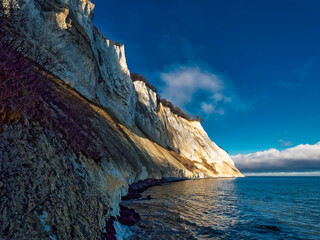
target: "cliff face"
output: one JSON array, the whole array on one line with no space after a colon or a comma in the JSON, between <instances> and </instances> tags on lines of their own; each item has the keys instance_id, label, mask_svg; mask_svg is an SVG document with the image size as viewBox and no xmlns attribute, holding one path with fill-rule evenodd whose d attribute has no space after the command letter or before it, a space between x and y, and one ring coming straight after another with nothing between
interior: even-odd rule
<instances>
[{"instance_id":1,"label":"cliff face","mask_svg":"<svg viewBox=\"0 0 320 240\"><path fill-rule=\"evenodd\" d=\"M138 81L133 84L127 66L124 53L124 48L103 37L93 26L93 3L85 0L2 0L1 5L0 18L0 187L1 191L0 208L0 238L9 239L101 239L108 219L118 214L121 197L126 194L129 184L146 178L225 176L242 176L226 153L211 141L199 122L186 120L172 113L170 109L157 102L156 94L142 82ZM115 223L119 232L121 226Z\"/></svg>"},{"instance_id":2,"label":"cliff face","mask_svg":"<svg viewBox=\"0 0 320 240\"><path fill-rule=\"evenodd\" d=\"M135 81L134 83L138 99L136 110L136 124L143 132L150 139L167 149L171 149L177 153L193 161L196 167L203 172L203 176L241 176L240 172L235 167L233 162L227 153L212 142L198 121L189 121L171 112L170 108L166 107L159 101L157 99L156 93L151 90L143 81Z\"/></svg>"},{"instance_id":3,"label":"cliff face","mask_svg":"<svg viewBox=\"0 0 320 240\"><path fill-rule=\"evenodd\" d=\"M93 14L94 4L87 0L2 0L0 4L5 9L4 14L13 20L13 34L24 42L19 41L16 47L25 55L33 59L88 99L101 105L102 107L110 109L119 116L119 118L130 124L134 124L135 98L135 92L127 65L124 50L124 45L120 46L109 40L105 39L93 25Z\"/></svg>"}]
</instances>

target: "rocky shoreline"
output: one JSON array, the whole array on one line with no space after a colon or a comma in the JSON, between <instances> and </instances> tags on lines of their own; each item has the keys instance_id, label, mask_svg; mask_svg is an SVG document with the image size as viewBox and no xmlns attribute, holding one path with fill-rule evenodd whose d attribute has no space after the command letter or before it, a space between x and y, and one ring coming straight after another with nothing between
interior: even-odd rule
<instances>
[{"instance_id":1,"label":"rocky shoreline","mask_svg":"<svg viewBox=\"0 0 320 240\"><path fill-rule=\"evenodd\" d=\"M0 188L2 195L0 202L0 238L23 239L115 239L109 233L116 232L116 236L120 239L126 228L122 223L130 225L137 221L138 215L131 210L121 206L121 201L141 197L141 192L152 186L187 178L220 177L242 177L228 154L211 140L198 121L190 121L177 115L171 108L157 101L156 93L141 81L132 81L125 57L124 47L102 36L93 25L94 4L87 0L54 1L49 3L45 1L7 0L0 2Z\"/></svg>"},{"instance_id":2,"label":"rocky shoreline","mask_svg":"<svg viewBox=\"0 0 320 240\"><path fill-rule=\"evenodd\" d=\"M122 201L126 201L134 199L137 199L142 197L141 193L148 189L149 188L154 186L161 185L166 183L182 181L190 179L188 178L182 178L168 177L170 178L154 179L148 179L139 181L130 185L128 191L127 195L122 197ZM149 197L148 195L147 199Z\"/></svg>"},{"instance_id":3,"label":"rocky shoreline","mask_svg":"<svg viewBox=\"0 0 320 240\"><path fill-rule=\"evenodd\" d=\"M115 217L111 217L106 223L105 232L102 233L102 240L116 240L116 230L113 223L117 220L120 224L130 226L134 225L141 219L139 214L134 209L123 206L120 202L120 211L119 216ZM151 200L152 198L149 194L146 198L142 198L141 193L152 187L161 185L167 183L177 182L187 180L190 178L182 178L168 177L170 178L154 179L148 179L139 181L134 183L130 185L127 195L122 197L122 201L128 201L136 199L147 200Z\"/></svg>"}]
</instances>

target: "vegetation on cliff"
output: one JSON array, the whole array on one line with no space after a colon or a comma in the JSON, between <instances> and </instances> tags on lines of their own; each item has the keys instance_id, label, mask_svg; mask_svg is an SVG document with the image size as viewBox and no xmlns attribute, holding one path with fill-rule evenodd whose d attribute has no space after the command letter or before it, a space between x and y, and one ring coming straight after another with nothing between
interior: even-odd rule
<instances>
[{"instance_id":1,"label":"vegetation on cliff","mask_svg":"<svg viewBox=\"0 0 320 240\"><path fill-rule=\"evenodd\" d=\"M125 116L136 116L136 93L128 75L129 71L125 62L124 53L120 48L113 46L109 50L106 43L95 33L99 43L87 43L86 32L78 20L88 16L81 12L82 6L67 5L72 19L71 28L67 30L52 20L62 12L58 2L48 4L44 1L20 1L21 6L9 5L8 9L2 9L0 4L0 193L0 239L89 239L110 239L117 232L111 219L124 224L133 224L137 219L136 213L118 206L122 196L126 194L129 184L149 178L182 177L195 177L212 176L217 173L190 159L180 151L183 147L180 141L175 149L160 145L135 125L127 125L120 121ZM204 143L211 144L210 138L192 124L178 118L183 134L183 142L190 137L196 144L188 144L187 148L201 150ZM95 86L99 83L99 75L90 74L98 65L92 64L98 57L101 63L109 61L104 67L106 83L110 88L93 89L93 95L82 93L91 88L87 84L89 78ZM95 101L98 93L103 93L107 101L114 100L113 105L101 105L102 101ZM239 174L220 161L224 169L218 173L233 176ZM84 79L79 88L64 78L73 74L76 82ZM168 105L173 113L177 114L181 111L171 103L163 103ZM44 31L50 32L47 37L42 38L35 35ZM220 154L212 143L209 147L210 152ZM173 135L163 135L168 142L173 141ZM129 115L117 115L117 109L123 109L119 113L131 112ZM86 26L89 33L93 28L90 21ZM99 54L95 55L93 49L88 47L96 47ZM71 46L75 47L76 51L68 51ZM195 139L194 129L200 137ZM58 71L60 68L73 71ZM81 15L77 20L74 13ZM65 61L69 64L64 65L59 61ZM169 112L164 118L172 117ZM25 15L18 16L23 10ZM169 130L164 128L166 134ZM11 3L16 1L4 1Z\"/></svg>"},{"instance_id":2,"label":"vegetation on cliff","mask_svg":"<svg viewBox=\"0 0 320 240\"><path fill-rule=\"evenodd\" d=\"M171 112L189 121L197 121L201 122L204 120L198 115L196 115L193 117L185 113L177 106L176 106L171 102L164 98L161 99L160 94L159 96L157 88L153 85L149 83L145 77L137 73L131 73L130 75L133 82L137 81L141 81L145 83L149 89L150 89L157 94L157 98L158 102L161 102L163 106L170 108Z\"/></svg>"}]
</instances>

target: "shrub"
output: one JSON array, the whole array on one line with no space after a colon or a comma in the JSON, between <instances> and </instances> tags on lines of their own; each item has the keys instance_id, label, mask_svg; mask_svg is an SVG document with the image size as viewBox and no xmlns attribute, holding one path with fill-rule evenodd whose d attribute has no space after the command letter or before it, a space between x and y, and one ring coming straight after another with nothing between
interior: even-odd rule
<instances>
[{"instance_id":1,"label":"shrub","mask_svg":"<svg viewBox=\"0 0 320 240\"><path fill-rule=\"evenodd\" d=\"M197 122L198 120L201 124L203 122L203 118L198 115L195 115L194 117Z\"/></svg>"},{"instance_id":2,"label":"shrub","mask_svg":"<svg viewBox=\"0 0 320 240\"><path fill-rule=\"evenodd\" d=\"M172 103L164 98L159 101L163 104L162 105L167 107L170 108L171 112L189 121L196 121L196 119L191 117L187 114L183 112L180 108L176 106Z\"/></svg>"},{"instance_id":3,"label":"shrub","mask_svg":"<svg viewBox=\"0 0 320 240\"><path fill-rule=\"evenodd\" d=\"M157 88L153 85L149 83L145 77L137 73L131 73L130 75L133 82L137 81L141 81L145 83L153 92L158 93Z\"/></svg>"},{"instance_id":4,"label":"shrub","mask_svg":"<svg viewBox=\"0 0 320 240\"><path fill-rule=\"evenodd\" d=\"M120 42L115 41L111 41L112 44L117 46L119 47L122 46L118 43Z\"/></svg>"},{"instance_id":5,"label":"shrub","mask_svg":"<svg viewBox=\"0 0 320 240\"><path fill-rule=\"evenodd\" d=\"M161 102L163 106L170 108L171 112L189 121L198 121L202 122L204 120L198 115L196 115L195 118L190 117L189 115L183 112L180 108L176 106L171 102L165 99L166 98L161 99L159 94L158 93L157 88L153 85L149 83L145 77L137 73L131 73L130 75L133 82L137 81L141 81L145 83L153 92L157 93L157 99L158 103Z\"/></svg>"}]
</instances>

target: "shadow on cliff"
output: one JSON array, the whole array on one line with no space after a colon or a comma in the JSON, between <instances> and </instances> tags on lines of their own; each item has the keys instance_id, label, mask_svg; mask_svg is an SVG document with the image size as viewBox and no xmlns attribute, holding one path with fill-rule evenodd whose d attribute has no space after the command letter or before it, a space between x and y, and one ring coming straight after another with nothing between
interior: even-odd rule
<instances>
[{"instance_id":1,"label":"shadow on cliff","mask_svg":"<svg viewBox=\"0 0 320 240\"><path fill-rule=\"evenodd\" d=\"M129 127L121 123L114 112L102 108L96 100L90 101L66 84L51 72L47 71L63 58L60 51L52 51L50 56L44 55L42 51L24 41L17 31L12 31L10 24L0 11L0 186L1 190L0 209L0 238L9 239L48 239L57 236L67 239L85 239L89 236L97 240L101 235L102 225L106 219L112 215L121 194L125 194L126 184L146 178L158 178L170 176L182 176L185 170L193 171L197 169L194 163L171 150L164 149L160 145L150 141L148 137L135 126ZM92 51L88 54L95 54L86 36L77 36L88 44ZM143 138L145 145L139 144L138 137ZM99 64L95 55L95 65L99 68ZM173 137L165 136L170 142ZM69 67L62 62L62 67ZM166 125L159 126L165 130ZM170 163L166 157L171 158ZM150 147L155 152L149 151Z\"/></svg>"},{"instance_id":2,"label":"shadow on cliff","mask_svg":"<svg viewBox=\"0 0 320 240\"><path fill-rule=\"evenodd\" d=\"M140 175L143 167L148 171L149 177L156 176L175 175L175 170L154 161L147 151L141 151L124 131L125 127L111 115L94 103L87 100L54 75L42 67L11 48L10 43L3 41L0 34L0 167L1 192L3 197L1 204L0 235L6 239L19 236L17 232L33 237L32 231L36 232L39 238L46 236L39 233L48 234L42 230L37 229L39 219L34 219L35 214L45 215L52 208L50 221L56 221L61 216L56 216L55 210L66 204L71 206L67 209L84 214L86 203L93 192L94 199L104 205L105 211L110 213L111 209L97 192L94 183L83 176L90 176L90 169L82 168L81 173L78 167L73 167L76 163L84 166L83 159L87 159L91 165L101 169L104 162L110 162L120 171L130 173L133 180L144 178ZM72 226L67 234L58 224L50 224L50 232L56 235L66 235L76 238L81 233L85 236L90 236L92 230L97 229L100 223L95 219L90 219L95 227L88 228L74 218L70 223ZM74 198L61 199L61 189L65 188L66 183L73 187L67 189ZM96 203L92 203L92 214L102 208ZM55 158L49 156L53 149L58 149ZM59 185L53 180L63 178L65 182L59 180ZM71 205L75 203L82 204L82 207ZM46 212L41 206L46 204ZM23 148L24 144L32 149ZM109 169L104 169L109 175L114 173L108 173ZM45 142L42 138L50 139ZM18 201L18 197L25 200ZM87 191L87 195L82 195Z\"/></svg>"}]
</instances>

